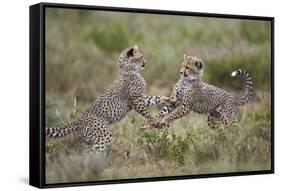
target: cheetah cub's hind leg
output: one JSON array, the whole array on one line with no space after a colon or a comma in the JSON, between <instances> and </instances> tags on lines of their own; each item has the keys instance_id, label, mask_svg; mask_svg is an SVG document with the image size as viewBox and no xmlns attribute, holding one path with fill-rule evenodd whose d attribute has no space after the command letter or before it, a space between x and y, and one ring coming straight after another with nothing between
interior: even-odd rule
<instances>
[{"instance_id":1,"label":"cheetah cub's hind leg","mask_svg":"<svg viewBox=\"0 0 281 191\"><path fill-rule=\"evenodd\" d=\"M107 154L107 150L111 144L112 134L107 125L106 121L97 118L87 122L86 126L85 124L85 128L83 128L81 133L83 137L83 141L86 146L85 154L86 153L102 153L105 155Z\"/></svg>"},{"instance_id":2,"label":"cheetah cub's hind leg","mask_svg":"<svg viewBox=\"0 0 281 191\"><path fill-rule=\"evenodd\" d=\"M229 106L227 107L223 107L220 112L221 117L220 117L222 124L226 127L237 127L238 125L238 111L237 107L233 106Z\"/></svg>"},{"instance_id":3,"label":"cheetah cub's hind leg","mask_svg":"<svg viewBox=\"0 0 281 191\"><path fill-rule=\"evenodd\" d=\"M234 106L227 106L229 107L223 106L219 106L213 111L209 113L208 118L208 125L210 128L214 128L219 127L219 126L221 122L224 126L225 127L234 127L238 126L238 109Z\"/></svg>"},{"instance_id":4,"label":"cheetah cub's hind leg","mask_svg":"<svg viewBox=\"0 0 281 191\"><path fill-rule=\"evenodd\" d=\"M221 118L220 113L216 111L213 111L209 113L208 118L208 127L213 128L213 129L219 126L220 118Z\"/></svg>"}]
</instances>

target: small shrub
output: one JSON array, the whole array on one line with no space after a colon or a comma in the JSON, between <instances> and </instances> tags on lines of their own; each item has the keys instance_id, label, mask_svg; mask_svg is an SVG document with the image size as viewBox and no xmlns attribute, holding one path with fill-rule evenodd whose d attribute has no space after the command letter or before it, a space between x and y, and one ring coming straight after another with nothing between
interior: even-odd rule
<instances>
[{"instance_id":1,"label":"small shrub","mask_svg":"<svg viewBox=\"0 0 281 191\"><path fill-rule=\"evenodd\" d=\"M180 136L179 134L178 136L172 132L170 132L166 129L162 131L156 129L151 129L149 130L141 130L139 131L139 135L138 142L149 155L153 157L156 164L161 160L172 161L176 161L177 164L181 166L185 164L184 154L188 145L188 141Z\"/></svg>"}]
</instances>

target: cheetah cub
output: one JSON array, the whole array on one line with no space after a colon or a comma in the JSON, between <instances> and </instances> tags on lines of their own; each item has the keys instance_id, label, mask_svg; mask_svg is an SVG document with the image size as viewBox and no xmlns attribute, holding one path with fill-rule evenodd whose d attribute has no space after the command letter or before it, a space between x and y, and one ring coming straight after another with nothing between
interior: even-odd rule
<instances>
[{"instance_id":1,"label":"cheetah cub","mask_svg":"<svg viewBox=\"0 0 281 191\"><path fill-rule=\"evenodd\" d=\"M146 96L146 83L144 79L140 74L140 72L146 65L144 58L143 52L136 46L128 48L122 51L117 61L117 63L119 70L119 76L105 92L105 93L96 99L87 110L82 113L78 119L62 127L46 128L44 133L50 138L61 137L74 132L78 133L80 139L86 146L86 152L104 152L111 142L111 137L112 135L108 127L108 125L115 123L121 120L129 111L133 109L144 117L146 120L151 121L153 120L152 116L147 112L146 107L158 104L164 104L168 98L161 96Z\"/></svg>"},{"instance_id":2,"label":"cheetah cub","mask_svg":"<svg viewBox=\"0 0 281 191\"><path fill-rule=\"evenodd\" d=\"M171 122L186 115L191 111L203 114L208 114L208 126L213 128L217 122L221 122L226 127L236 125L235 122L238 116L238 106L243 106L251 101L253 94L253 84L249 73L241 69L232 72L231 76L235 77L239 75L243 77L246 81L246 93L241 97L237 97L232 95L224 90L212 85L202 82L203 64L201 60L194 56L188 56L184 55L180 72L180 78L173 90L170 100L172 104L164 106L161 112L155 117L159 119L157 123L152 125L160 128L169 126Z\"/></svg>"}]
</instances>

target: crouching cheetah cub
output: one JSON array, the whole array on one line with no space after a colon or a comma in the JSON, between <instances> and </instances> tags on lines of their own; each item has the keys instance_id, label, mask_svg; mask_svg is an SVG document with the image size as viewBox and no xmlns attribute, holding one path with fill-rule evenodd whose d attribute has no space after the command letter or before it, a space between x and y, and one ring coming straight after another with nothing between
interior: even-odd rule
<instances>
[{"instance_id":1,"label":"crouching cheetah cub","mask_svg":"<svg viewBox=\"0 0 281 191\"><path fill-rule=\"evenodd\" d=\"M241 97L237 97L232 95L224 90L212 85L205 83L201 80L203 72L203 63L198 57L184 55L180 72L180 78L173 90L170 100L171 104L165 106L160 113L155 117L160 120L151 126L160 127L168 127L172 121L187 115L191 111L203 114L208 114L208 127L214 127L217 122L221 122L226 127L234 125L238 115L238 106L243 106L251 101L253 94L253 84L249 73L241 69L232 72L231 76L235 77L239 75L244 77L246 81L246 93Z\"/></svg>"},{"instance_id":2,"label":"crouching cheetah cub","mask_svg":"<svg viewBox=\"0 0 281 191\"><path fill-rule=\"evenodd\" d=\"M104 152L106 148L110 145L112 135L107 125L120 121L132 109L141 114L146 120L151 121L153 120L152 116L147 112L146 107L158 104L164 104L168 98L161 96L146 96L146 82L140 74L140 72L145 66L144 56L141 50L136 45L122 51L117 61L117 63L119 70L119 76L107 90L104 94L97 98L95 102L84 112L80 116L78 119L62 127L46 128L45 133L47 136L53 138L58 137L62 137L73 132L77 133L82 141L86 146L86 152L90 151L95 152Z\"/></svg>"}]
</instances>

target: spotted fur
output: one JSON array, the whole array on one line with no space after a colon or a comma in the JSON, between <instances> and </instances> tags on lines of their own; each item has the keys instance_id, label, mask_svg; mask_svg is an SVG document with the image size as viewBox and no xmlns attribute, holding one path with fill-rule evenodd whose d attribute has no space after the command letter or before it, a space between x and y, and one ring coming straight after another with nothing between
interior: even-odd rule
<instances>
[{"instance_id":1,"label":"spotted fur","mask_svg":"<svg viewBox=\"0 0 281 191\"><path fill-rule=\"evenodd\" d=\"M212 85L203 82L201 78L203 73L203 63L198 57L184 55L182 66L180 72L180 79L174 88L170 101L173 103L165 106L163 110L159 113L157 117L164 117L152 126L161 127L169 126L171 122L186 115L191 111L203 114L208 114L208 123L209 127L214 127L217 122L221 122L226 127L234 125L238 115L238 106L243 106L251 101L253 94L253 84L249 73L241 69L234 71L231 76L235 77L238 76L242 76L246 81L246 93L241 97L237 97L222 89Z\"/></svg>"},{"instance_id":2,"label":"spotted fur","mask_svg":"<svg viewBox=\"0 0 281 191\"><path fill-rule=\"evenodd\" d=\"M46 128L45 132L47 136L53 138L58 137L62 137L70 133L74 132L78 133L82 140L86 145L88 150L96 152L103 152L110 144L112 135L108 127L108 125L115 123L123 119L128 112L133 109L142 115L146 120L151 121L153 120L152 116L147 112L146 107L158 104L163 104L167 98L160 96L146 96L146 84L144 78L140 75L140 71L145 67L145 62L142 51L136 46L129 48L122 51L117 61L117 64L119 68L119 76L107 90L104 94L97 98L93 104L88 109L82 113L78 119L71 123L64 126L65 127Z\"/></svg>"}]
</instances>

